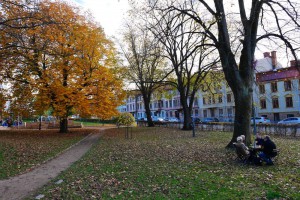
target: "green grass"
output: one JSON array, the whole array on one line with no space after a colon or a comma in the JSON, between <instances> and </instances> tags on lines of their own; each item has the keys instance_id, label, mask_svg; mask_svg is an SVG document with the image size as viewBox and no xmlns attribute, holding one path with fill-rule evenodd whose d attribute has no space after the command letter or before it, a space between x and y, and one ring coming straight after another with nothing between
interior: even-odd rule
<instances>
[{"instance_id":1,"label":"green grass","mask_svg":"<svg viewBox=\"0 0 300 200\"><path fill-rule=\"evenodd\" d=\"M281 151L275 166L260 166L244 165L234 160L236 156L234 150L224 149L231 137L231 133L215 132L197 132L197 137L192 139L192 133L173 129L159 128L135 128L133 132L133 139L124 139L124 129L107 130L98 143L87 155L37 193L46 195L45 199L176 199L278 199L300 199L300 140L293 138L283 138L277 137L273 139ZM60 179L64 181L60 186L54 183Z\"/></svg>"},{"instance_id":2,"label":"green grass","mask_svg":"<svg viewBox=\"0 0 300 200\"><path fill-rule=\"evenodd\" d=\"M83 124L84 127L95 127L110 126L115 126L113 127L117 126L114 124L110 124L95 122L91 122L77 121L73 121L74 125L78 125Z\"/></svg>"},{"instance_id":3,"label":"green grass","mask_svg":"<svg viewBox=\"0 0 300 200\"><path fill-rule=\"evenodd\" d=\"M35 130L0 130L0 179L5 179L12 176L19 174L31 168L56 155L65 149L74 144L80 140L89 133L93 131L92 129L71 129L69 134L64 134L58 133L58 130L42 130L41 131Z\"/></svg>"}]
</instances>

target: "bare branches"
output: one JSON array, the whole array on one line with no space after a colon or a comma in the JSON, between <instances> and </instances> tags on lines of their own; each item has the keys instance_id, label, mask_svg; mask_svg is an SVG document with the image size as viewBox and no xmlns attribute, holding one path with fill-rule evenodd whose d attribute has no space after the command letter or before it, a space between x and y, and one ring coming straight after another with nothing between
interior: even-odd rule
<instances>
[{"instance_id":1,"label":"bare branches","mask_svg":"<svg viewBox=\"0 0 300 200\"><path fill-rule=\"evenodd\" d=\"M297 1L286 0L286 4L281 3L277 1L274 1L270 0L271 3L275 5L278 5L284 12L289 18L289 19L293 21L297 27L300 27L299 18L299 4L297 9L296 7L296 3L295 2ZM288 4L292 10L289 10L287 6ZM270 2L269 5L271 5Z\"/></svg>"},{"instance_id":2,"label":"bare branches","mask_svg":"<svg viewBox=\"0 0 300 200\"><path fill-rule=\"evenodd\" d=\"M244 2L244 0L238 0L239 4L240 14L242 23L244 27L247 27L247 24L248 20L246 14Z\"/></svg>"},{"instance_id":3,"label":"bare branches","mask_svg":"<svg viewBox=\"0 0 300 200\"><path fill-rule=\"evenodd\" d=\"M124 33L124 43L120 46L126 59L127 64L125 64L124 68L125 74L126 72L125 78L130 82L135 84L143 97L144 103L145 108L149 126L154 126L151 117L150 106L150 102L151 96L155 90L161 86L161 85L172 71L168 69L165 59L163 55L163 51L160 45L153 35L146 29L141 29L127 25L127 29Z\"/></svg>"},{"instance_id":4,"label":"bare branches","mask_svg":"<svg viewBox=\"0 0 300 200\"><path fill-rule=\"evenodd\" d=\"M290 53L287 53L287 56L292 55L294 59L298 59L300 51L299 52L300 43L299 39L300 29L299 16L300 8L300 4L297 2L292 0L278 1L273 1L272 0L264 2L265 7L261 8L260 24L260 28L259 35L256 40L259 45L263 43L260 41L266 42L267 40L271 41L275 44L273 48L279 49L285 49L285 53L288 48Z\"/></svg>"},{"instance_id":5,"label":"bare branches","mask_svg":"<svg viewBox=\"0 0 300 200\"><path fill-rule=\"evenodd\" d=\"M295 58L297 58L297 56L296 51L299 50L299 46L298 48L294 48L293 46L288 39L289 38L283 37L285 36L281 34L267 33L269 34L264 34L264 35L257 38L257 42L264 39L268 39L270 40L273 38L271 37L277 38L283 41L288 49L289 49Z\"/></svg>"}]
</instances>

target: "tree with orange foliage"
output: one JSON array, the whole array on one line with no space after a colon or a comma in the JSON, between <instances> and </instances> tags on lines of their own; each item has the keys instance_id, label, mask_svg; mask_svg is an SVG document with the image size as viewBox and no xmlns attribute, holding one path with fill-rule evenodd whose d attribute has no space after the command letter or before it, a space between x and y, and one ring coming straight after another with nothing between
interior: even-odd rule
<instances>
[{"instance_id":1,"label":"tree with orange foliage","mask_svg":"<svg viewBox=\"0 0 300 200\"><path fill-rule=\"evenodd\" d=\"M106 38L102 29L90 18L84 15L76 14L81 12L79 9L71 6L65 2L41 1L37 6L34 12L36 18L45 18L55 23L48 23L29 29L21 29L13 33L9 31L9 39L18 44L16 48L10 48L11 56L5 60L6 64L3 71L5 71L5 77L10 79L13 84L13 88L17 88L20 82L30 85L35 96L34 101L34 109L40 113L52 107L55 116L59 117L60 121L60 132L68 132L67 121L68 117L74 110L82 116L96 116L103 119L112 117L117 114L116 107L121 104L124 96L121 80L117 79L113 71L113 68L116 62L115 57L115 50L111 41ZM33 20L31 24L38 23Z\"/></svg>"}]
</instances>

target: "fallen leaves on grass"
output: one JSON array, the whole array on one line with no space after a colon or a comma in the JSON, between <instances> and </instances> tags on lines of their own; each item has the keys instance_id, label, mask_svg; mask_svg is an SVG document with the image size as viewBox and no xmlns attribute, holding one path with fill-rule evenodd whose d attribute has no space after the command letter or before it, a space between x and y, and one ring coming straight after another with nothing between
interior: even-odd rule
<instances>
[{"instance_id":1,"label":"fallen leaves on grass","mask_svg":"<svg viewBox=\"0 0 300 200\"><path fill-rule=\"evenodd\" d=\"M299 157L298 150L300 146L300 139L282 138L273 138L281 152L274 166L258 166L246 165L239 163L234 160L236 156L234 151L225 148L233 133L211 132L197 132L197 137L193 138L191 132L185 132L178 130L162 128L138 128L132 129L133 139L125 139L125 129L106 130L98 145L94 147L82 161L73 166L59 178L65 181L58 187L54 184L43 189L42 193L46 194L46 199L60 199L68 197L70 199L113 199L190 199L295 199L300 198L299 193L300 185L299 168L297 164Z\"/></svg>"},{"instance_id":2,"label":"fallen leaves on grass","mask_svg":"<svg viewBox=\"0 0 300 200\"><path fill-rule=\"evenodd\" d=\"M48 159L54 156L63 150L74 144L88 134L96 130L88 129L71 129L70 133L64 134L60 133L56 130L10 130L0 131L0 180L20 173L30 169L35 166Z\"/></svg>"}]
</instances>

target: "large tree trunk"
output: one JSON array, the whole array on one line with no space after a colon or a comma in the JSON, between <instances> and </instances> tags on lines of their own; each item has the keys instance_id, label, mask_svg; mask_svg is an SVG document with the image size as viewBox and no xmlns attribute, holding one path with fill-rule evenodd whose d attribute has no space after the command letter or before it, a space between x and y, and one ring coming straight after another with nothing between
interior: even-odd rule
<instances>
[{"instance_id":1,"label":"large tree trunk","mask_svg":"<svg viewBox=\"0 0 300 200\"><path fill-rule=\"evenodd\" d=\"M254 72L252 66L252 60L253 56L245 55L247 54L242 54L240 63L239 68L235 63L233 54L228 54L226 60L229 61L227 65L237 66L235 67L240 70L230 70L226 71L228 66L223 67L226 79L234 95L235 103L235 111L234 132L232 138L227 147L233 147L233 142L236 142L236 138L241 135L245 135L246 139L246 143L248 146L251 142L250 126L250 122L252 111L253 89L254 75L253 77ZM248 69L243 71L240 69Z\"/></svg>"},{"instance_id":2,"label":"large tree trunk","mask_svg":"<svg viewBox=\"0 0 300 200\"><path fill-rule=\"evenodd\" d=\"M68 131L68 121L67 117L63 117L65 118L61 118L60 121L60 131L58 132L63 133L67 133Z\"/></svg>"},{"instance_id":3,"label":"large tree trunk","mask_svg":"<svg viewBox=\"0 0 300 200\"><path fill-rule=\"evenodd\" d=\"M228 147L232 147L232 142L236 142L236 138L241 135L245 135L246 139L246 143L248 146L251 142L251 125L250 125L252 106L252 92L250 92L252 89L245 86L242 86L239 91L234 93L235 103L235 113L234 128L234 132L231 140L227 146Z\"/></svg>"},{"instance_id":4,"label":"large tree trunk","mask_svg":"<svg viewBox=\"0 0 300 200\"><path fill-rule=\"evenodd\" d=\"M181 89L180 94L180 99L183 111L184 119L183 126L182 130L192 130L192 124L191 111L191 107L188 106L187 102L187 98L185 94L185 89Z\"/></svg>"},{"instance_id":5,"label":"large tree trunk","mask_svg":"<svg viewBox=\"0 0 300 200\"><path fill-rule=\"evenodd\" d=\"M153 127L155 126L152 119L151 115L150 104L150 98L149 98L145 95L143 95L145 110L147 118L147 122L149 127ZM149 96L151 96L150 94Z\"/></svg>"},{"instance_id":6,"label":"large tree trunk","mask_svg":"<svg viewBox=\"0 0 300 200\"><path fill-rule=\"evenodd\" d=\"M184 109L183 107L184 120L183 125L182 131L183 130L192 130L192 123L191 112L190 112L188 107Z\"/></svg>"}]
</instances>

